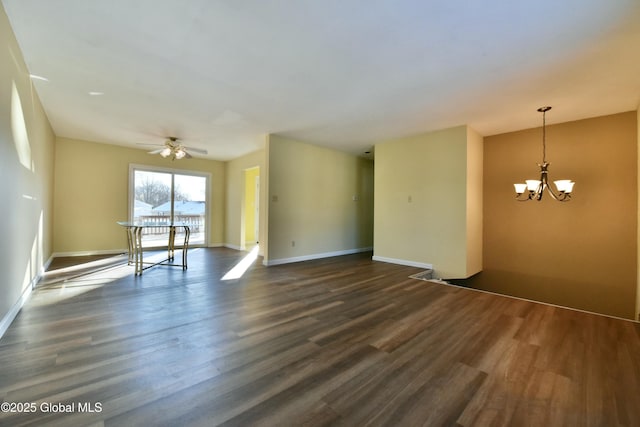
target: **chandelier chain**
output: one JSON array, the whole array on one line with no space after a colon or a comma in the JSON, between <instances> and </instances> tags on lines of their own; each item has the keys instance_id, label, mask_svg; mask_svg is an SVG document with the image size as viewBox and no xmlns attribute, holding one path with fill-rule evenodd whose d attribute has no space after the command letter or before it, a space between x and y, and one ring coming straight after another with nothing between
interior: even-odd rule
<instances>
[{"instance_id":1,"label":"chandelier chain","mask_svg":"<svg viewBox=\"0 0 640 427\"><path fill-rule=\"evenodd\" d=\"M546 109L543 109L543 164L547 163L546 162Z\"/></svg>"}]
</instances>

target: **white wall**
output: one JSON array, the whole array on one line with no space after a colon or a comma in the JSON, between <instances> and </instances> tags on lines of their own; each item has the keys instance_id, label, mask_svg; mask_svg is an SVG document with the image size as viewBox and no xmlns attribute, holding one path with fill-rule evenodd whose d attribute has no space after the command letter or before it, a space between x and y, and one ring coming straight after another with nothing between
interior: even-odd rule
<instances>
[{"instance_id":1,"label":"white wall","mask_svg":"<svg viewBox=\"0 0 640 427\"><path fill-rule=\"evenodd\" d=\"M0 233L2 240L0 247L0 336L5 332L37 280L52 252L52 222L53 168L55 137L30 79L29 74L3 8L0 3L0 183L1 216Z\"/></svg>"}]
</instances>

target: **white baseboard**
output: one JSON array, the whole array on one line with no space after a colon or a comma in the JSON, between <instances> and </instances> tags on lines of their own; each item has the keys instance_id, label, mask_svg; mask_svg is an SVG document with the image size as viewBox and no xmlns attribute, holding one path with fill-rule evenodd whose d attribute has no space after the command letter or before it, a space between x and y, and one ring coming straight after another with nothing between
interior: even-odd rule
<instances>
[{"instance_id":1,"label":"white baseboard","mask_svg":"<svg viewBox=\"0 0 640 427\"><path fill-rule=\"evenodd\" d=\"M360 248L337 251L322 253L313 254L301 256L287 258L268 260L264 260L263 265L267 266L271 266L292 263L311 260L331 257L340 256L364 252L370 251L374 248L370 247Z\"/></svg>"},{"instance_id":2,"label":"white baseboard","mask_svg":"<svg viewBox=\"0 0 640 427\"><path fill-rule=\"evenodd\" d=\"M31 285L26 287L24 291L20 297L7 313L0 321L0 338L4 335L19 312L24 305L28 300L33 290L33 286Z\"/></svg>"},{"instance_id":3,"label":"white baseboard","mask_svg":"<svg viewBox=\"0 0 640 427\"><path fill-rule=\"evenodd\" d=\"M52 254L47 261L44 264L39 274L40 278L43 276L44 276L45 271L48 269L54 258L54 257Z\"/></svg>"},{"instance_id":4,"label":"white baseboard","mask_svg":"<svg viewBox=\"0 0 640 427\"><path fill-rule=\"evenodd\" d=\"M227 248L229 248L235 250L241 251L242 250L240 246L238 245L231 244L229 243L225 243L223 246Z\"/></svg>"},{"instance_id":5,"label":"white baseboard","mask_svg":"<svg viewBox=\"0 0 640 427\"><path fill-rule=\"evenodd\" d=\"M0 339L4 335L19 312L29 299L36 286L53 260L54 256L52 255L44 264L34 278L32 278L28 286L24 290L20 297L0 321Z\"/></svg>"},{"instance_id":6,"label":"white baseboard","mask_svg":"<svg viewBox=\"0 0 640 427\"><path fill-rule=\"evenodd\" d=\"M126 254L128 251L128 249L125 248L121 249L102 250L90 251L64 252L55 252L50 259L48 263L50 263L53 258L58 257L90 256L97 255L113 255ZM227 247L240 250L239 247L235 247L231 245L222 243L211 243L205 247ZM161 250L166 248L166 246L160 246L157 248L145 248L145 250L150 249L150 250L161 249ZM189 245L189 250L204 246L193 246ZM181 248L181 246L177 244L176 249Z\"/></svg>"},{"instance_id":7,"label":"white baseboard","mask_svg":"<svg viewBox=\"0 0 640 427\"><path fill-rule=\"evenodd\" d=\"M421 268L429 269L433 269L433 265L431 264L424 263L406 260L390 258L379 256L374 255L371 260L395 264L403 265Z\"/></svg>"},{"instance_id":8,"label":"white baseboard","mask_svg":"<svg viewBox=\"0 0 640 427\"><path fill-rule=\"evenodd\" d=\"M125 253L129 251L125 248L121 249L102 250L92 251L88 251L66 252L56 252L52 254L52 258L61 257L85 256L102 255L113 255Z\"/></svg>"}]
</instances>

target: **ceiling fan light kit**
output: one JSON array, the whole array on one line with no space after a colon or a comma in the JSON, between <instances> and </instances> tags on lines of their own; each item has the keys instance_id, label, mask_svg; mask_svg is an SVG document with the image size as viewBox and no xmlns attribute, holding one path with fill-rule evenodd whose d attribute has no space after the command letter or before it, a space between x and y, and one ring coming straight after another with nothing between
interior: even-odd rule
<instances>
[{"instance_id":1,"label":"ceiling fan light kit","mask_svg":"<svg viewBox=\"0 0 640 427\"><path fill-rule=\"evenodd\" d=\"M525 183L518 183L514 184L516 195L516 200L520 201L541 200L545 189L546 189L554 200L564 202L571 200L571 195L575 182L567 179L553 181L557 189L557 194L548 184L548 168L549 164L546 160L546 113L553 107L546 106L536 110L543 113L543 118L542 163L537 165L540 167L540 179L530 179L525 181Z\"/></svg>"},{"instance_id":2,"label":"ceiling fan light kit","mask_svg":"<svg viewBox=\"0 0 640 427\"><path fill-rule=\"evenodd\" d=\"M172 161L177 159L178 160L185 158L192 158L188 151L192 151L201 154L206 155L207 151L202 149L192 148L184 146L177 141L179 141L177 137L169 137L165 142L163 148L156 150L150 151L149 154L158 154L164 158L170 158Z\"/></svg>"}]
</instances>

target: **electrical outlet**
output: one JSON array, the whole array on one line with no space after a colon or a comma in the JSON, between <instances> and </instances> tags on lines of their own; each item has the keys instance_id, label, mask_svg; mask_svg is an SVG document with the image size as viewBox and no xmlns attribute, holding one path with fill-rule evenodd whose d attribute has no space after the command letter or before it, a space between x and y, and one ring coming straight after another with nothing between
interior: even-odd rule
<instances>
[{"instance_id":1,"label":"electrical outlet","mask_svg":"<svg viewBox=\"0 0 640 427\"><path fill-rule=\"evenodd\" d=\"M291 242L291 246L294 247L295 247L295 240L292 240Z\"/></svg>"},{"instance_id":2,"label":"electrical outlet","mask_svg":"<svg viewBox=\"0 0 640 427\"><path fill-rule=\"evenodd\" d=\"M408 203L412 203L412 197L410 194L408 197Z\"/></svg>"}]
</instances>

